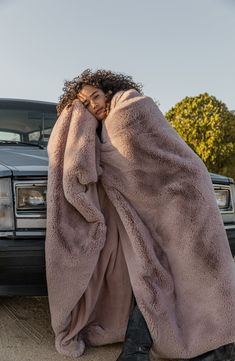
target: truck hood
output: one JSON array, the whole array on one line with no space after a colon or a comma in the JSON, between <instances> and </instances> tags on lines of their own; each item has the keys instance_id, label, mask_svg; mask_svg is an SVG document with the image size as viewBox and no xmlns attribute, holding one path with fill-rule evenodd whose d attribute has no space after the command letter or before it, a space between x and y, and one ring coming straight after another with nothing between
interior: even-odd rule
<instances>
[{"instance_id":1,"label":"truck hood","mask_svg":"<svg viewBox=\"0 0 235 361\"><path fill-rule=\"evenodd\" d=\"M232 179L228 177L221 175L213 173L210 173L211 178L213 183L216 184L228 184L228 185L232 183L233 183Z\"/></svg>"},{"instance_id":2,"label":"truck hood","mask_svg":"<svg viewBox=\"0 0 235 361\"><path fill-rule=\"evenodd\" d=\"M13 173L13 176L47 176L48 170L48 155L46 149L41 149L34 147L26 146L0 146L0 176L2 177L11 176ZM221 175L210 173L213 183L221 184L229 184L233 181L229 178Z\"/></svg>"},{"instance_id":3,"label":"truck hood","mask_svg":"<svg viewBox=\"0 0 235 361\"><path fill-rule=\"evenodd\" d=\"M35 147L25 146L10 146L5 147L1 146L0 149L0 176L9 176L13 174L13 176L47 176L48 168L48 157L46 149L40 149Z\"/></svg>"}]
</instances>

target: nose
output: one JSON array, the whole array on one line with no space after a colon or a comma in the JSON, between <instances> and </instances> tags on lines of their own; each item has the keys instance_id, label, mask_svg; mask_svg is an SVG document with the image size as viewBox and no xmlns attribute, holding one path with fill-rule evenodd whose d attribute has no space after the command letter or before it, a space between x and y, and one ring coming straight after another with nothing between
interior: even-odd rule
<instances>
[{"instance_id":1,"label":"nose","mask_svg":"<svg viewBox=\"0 0 235 361\"><path fill-rule=\"evenodd\" d=\"M97 103L93 100L91 100L91 105L94 110L96 109L97 105Z\"/></svg>"}]
</instances>

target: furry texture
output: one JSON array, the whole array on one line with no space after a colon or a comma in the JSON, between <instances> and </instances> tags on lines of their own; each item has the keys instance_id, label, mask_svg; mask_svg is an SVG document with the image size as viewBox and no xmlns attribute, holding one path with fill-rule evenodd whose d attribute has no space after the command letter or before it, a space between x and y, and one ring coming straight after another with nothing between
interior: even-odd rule
<instances>
[{"instance_id":1,"label":"furry texture","mask_svg":"<svg viewBox=\"0 0 235 361\"><path fill-rule=\"evenodd\" d=\"M50 138L49 149L48 211L47 224L46 253L47 278L50 308L57 350L67 355L78 356L82 354L86 343L97 345L123 340L132 301L132 290L148 325L153 341L152 355L163 358L190 358L235 340L235 269L221 215L217 206L210 177L203 163L178 135L165 119L151 98L143 96L134 90L117 93L113 98L110 113L103 124L101 144L96 135L97 120L76 100L70 109L65 109L59 118Z\"/></svg>"}]
</instances>

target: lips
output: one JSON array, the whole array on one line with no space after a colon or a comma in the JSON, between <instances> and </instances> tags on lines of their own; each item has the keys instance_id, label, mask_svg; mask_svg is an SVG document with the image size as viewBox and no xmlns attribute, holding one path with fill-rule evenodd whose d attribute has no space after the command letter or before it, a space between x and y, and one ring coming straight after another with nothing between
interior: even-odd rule
<instances>
[{"instance_id":1,"label":"lips","mask_svg":"<svg viewBox=\"0 0 235 361\"><path fill-rule=\"evenodd\" d=\"M105 110L103 109L105 108L101 108L97 110L96 113L98 115Z\"/></svg>"}]
</instances>

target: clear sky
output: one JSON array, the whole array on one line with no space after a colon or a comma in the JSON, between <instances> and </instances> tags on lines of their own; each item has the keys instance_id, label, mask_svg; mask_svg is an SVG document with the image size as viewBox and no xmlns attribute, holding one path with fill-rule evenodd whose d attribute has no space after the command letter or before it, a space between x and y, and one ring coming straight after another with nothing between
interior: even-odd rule
<instances>
[{"instance_id":1,"label":"clear sky","mask_svg":"<svg viewBox=\"0 0 235 361\"><path fill-rule=\"evenodd\" d=\"M143 83L145 93L159 101L161 110L165 112L186 96L193 96L206 92L225 102L230 110L235 108L235 0L81 0L0 0L0 97L7 98L33 99L57 102L62 90L64 80L70 80L89 67L93 69L104 68L132 75L135 81Z\"/></svg>"}]
</instances>

